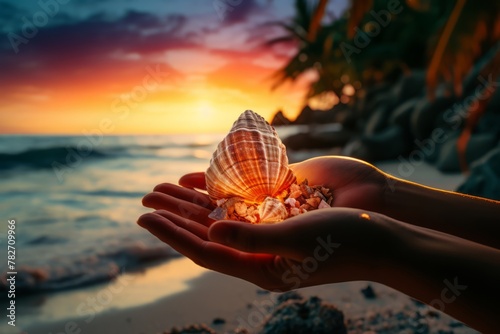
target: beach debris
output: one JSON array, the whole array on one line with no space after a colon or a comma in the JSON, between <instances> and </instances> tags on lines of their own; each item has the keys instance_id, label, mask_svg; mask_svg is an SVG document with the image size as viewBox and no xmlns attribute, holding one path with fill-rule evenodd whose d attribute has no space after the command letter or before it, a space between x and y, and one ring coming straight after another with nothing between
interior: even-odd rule
<instances>
[{"instance_id":1,"label":"beach debris","mask_svg":"<svg viewBox=\"0 0 500 334\"><path fill-rule=\"evenodd\" d=\"M181 328L173 327L170 331L166 331L162 334L217 334L216 331L209 327L205 324L193 324Z\"/></svg>"},{"instance_id":2,"label":"beach debris","mask_svg":"<svg viewBox=\"0 0 500 334\"><path fill-rule=\"evenodd\" d=\"M410 298L413 303L418 307L423 307L427 304L420 302L422 301L417 300L413 298Z\"/></svg>"},{"instance_id":3,"label":"beach debris","mask_svg":"<svg viewBox=\"0 0 500 334\"><path fill-rule=\"evenodd\" d=\"M225 318L217 317L213 319L212 322L213 325L218 325L225 324L226 322Z\"/></svg>"},{"instance_id":4,"label":"beach debris","mask_svg":"<svg viewBox=\"0 0 500 334\"><path fill-rule=\"evenodd\" d=\"M361 293L363 294L366 299L373 299L377 297L377 296L374 290L370 284L368 284L365 288L361 289Z\"/></svg>"},{"instance_id":5,"label":"beach debris","mask_svg":"<svg viewBox=\"0 0 500 334\"><path fill-rule=\"evenodd\" d=\"M333 192L322 185L309 186L307 179L297 184L297 179L288 165L288 160L285 147L273 127L266 122L264 118L250 110L246 110L235 122L227 136L219 143L213 155L205 175L208 194L218 207L208 216L214 220L226 219L237 220L252 223L273 223L280 222L288 218L313 210L331 207L333 202Z\"/></svg>"},{"instance_id":6,"label":"beach debris","mask_svg":"<svg viewBox=\"0 0 500 334\"><path fill-rule=\"evenodd\" d=\"M250 333L247 329L243 328L237 328L234 330L234 334L250 334Z\"/></svg>"},{"instance_id":7,"label":"beach debris","mask_svg":"<svg viewBox=\"0 0 500 334\"><path fill-rule=\"evenodd\" d=\"M289 300L302 300L304 297L300 294L295 291L292 290L292 291L285 292L281 294L277 297L277 300L278 304L281 304Z\"/></svg>"},{"instance_id":8,"label":"beach debris","mask_svg":"<svg viewBox=\"0 0 500 334\"><path fill-rule=\"evenodd\" d=\"M343 312L337 309L334 305L324 302L318 297L313 296L307 299L297 299L294 294L291 299L288 299L279 305L265 322L258 334L277 334L300 333L331 334L331 333L342 334L348 333L344 322L344 317Z\"/></svg>"}]
</instances>

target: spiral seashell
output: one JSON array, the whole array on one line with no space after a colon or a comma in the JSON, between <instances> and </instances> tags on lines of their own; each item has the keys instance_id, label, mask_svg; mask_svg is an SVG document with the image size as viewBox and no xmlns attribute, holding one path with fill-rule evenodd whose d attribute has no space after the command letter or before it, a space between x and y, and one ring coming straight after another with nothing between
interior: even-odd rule
<instances>
[{"instance_id":1,"label":"spiral seashell","mask_svg":"<svg viewBox=\"0 0 500 334\"><path fill-rule=\"evenodd\" d=\"M273 223L280 222L284 220L288 217L288 211L284 203L277 198L267 197L259 207L259 214L261 223Z\"/></svg>"},{"instance_id":2,"label":"spiral seashell","mask_svg":"<svg viewBox=\"0 0 500 334\"><path fill-rule=\"evenodd\" d=\"M259 115L250 110L246 110L234 123L229 133L218 146L212 157L209 167L206 172L206 184L208 193L212 199L216 200L225 198L238 197L252 203L261 203L266 197L276 197L297 180L288 166L288 160L285 147L279 138L275 130Z\"/></svg>"}]
</instances>

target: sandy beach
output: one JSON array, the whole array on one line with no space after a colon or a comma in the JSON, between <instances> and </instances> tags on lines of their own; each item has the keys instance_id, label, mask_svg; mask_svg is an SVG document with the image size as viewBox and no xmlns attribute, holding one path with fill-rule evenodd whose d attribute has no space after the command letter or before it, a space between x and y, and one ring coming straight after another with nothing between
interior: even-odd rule
<instances>
[{"instance_id":1,"label":"sandy beach","mask_svg":"<svg viewBox=\"0 0 500 334\"><path fill-rule=\"evenodd\" d=\"M185 291L146 305L119 310L111 310L97 314L93 320L83 317L48 323L38 323L24 330L29 334L47 333L161 333L174 327L180 328L192 324L206 324L218 333L233 333L245 328L250 333L258 332L263 321L267 319L276 305L276 294L266 292L251 284L244 281L213 272L208 272L189 282L189 289ZM449 333L452 327L454 333L476 333L476 331L464 326L459 322L439 312L434 311L413 301L408 297L392 289L376 283L370 283L377 296L373 299L366 299L360 291L367 286L368 282L352 282L301 289L300 294L304 296L320 296L324 301L335 305L342 310L351 333L365 333L371 331L386 333L396 332L413 333L426 324L428 329L425 333ZM215 324L219 321L224 324Z\"/></svg>"},{"instance_id":2,"label":"sandy beach","mask_svg":"<svg viewBox=\"0 0 500 334\"><path fill-rule=\"evenodd\" d=\"M270 311L276 306L276 294L268 293L251 284L244 281L213 272L208 272L189 283L189 289L185 291L146 305L120 310L111 310L98 314L91 322L85 317L75 318L48 324L40 323L25 329L26 333L53 333L82 331L79 333L160 333L173 327L179 328L191 324L206 324L219 333L231 332L243 328L252 333L259 329L262 322L270 315ZM363 333L370 330L380 331L385 325L389 333L400 324L409 328L417 313L421 314L430 328L429 333L436 333L440 330L449 330L451 324L455 333L476 333L444 314L431 312L427 307L418 305L408 297L392 289L379 284L370 283L378 296L373 299L366 299L360 291L367 286L368 282L353 282L301 289L300 293L305 297L312 296L319 296L325 301L335 305L344 312L344 316L354 333ZM374 320L381 314L385 319L381 322ZM225 323L216 325L217 319L223 319Z\"/></svg>"}]
</instances>

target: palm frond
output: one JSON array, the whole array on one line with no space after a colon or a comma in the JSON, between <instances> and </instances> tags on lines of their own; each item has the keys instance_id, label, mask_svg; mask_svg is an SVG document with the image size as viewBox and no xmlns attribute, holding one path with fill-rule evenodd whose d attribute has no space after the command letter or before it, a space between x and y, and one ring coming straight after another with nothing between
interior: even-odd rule
<instances>
[{"instance_id":1,"label":"palm frond","mask_svg":"<svg viewBox=\"0 0 500 334\"><path fill-rule=\"evenodd\" d=\"M356 31L355 29L368 12L373 6L373 0L351 0L351 6L349 12L349 17L347 33L348 38L352 39L355 35Z\"/></svg>"}]
</instances>

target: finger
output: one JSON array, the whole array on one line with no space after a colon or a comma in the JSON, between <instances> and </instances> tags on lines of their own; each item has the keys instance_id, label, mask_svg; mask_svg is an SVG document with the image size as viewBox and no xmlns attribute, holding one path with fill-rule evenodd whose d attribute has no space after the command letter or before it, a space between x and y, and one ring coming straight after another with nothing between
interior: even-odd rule
<instances>
[{"instance_id":1,"label":"finger","mask_svg":"<svg viewBox=\"0 0 500 334\"><path fill-rule=\"evenodd\" d=\"M169 211L163 210L158 210L153 212L173 222L178 226L190 232L200 238L204 240L208 240L208 229L207 227L196 222L183 217L177 215Z\"/></svg>"},{"instance_id":2,"label":"finger","mask_svg":"<svg viewBox=\"0 0 500 334\"><path fill-rule=\"evenodd\" d=\"M142 227L146 229L162 241L166 243L179 252L193 259L199 265L206 266L201 262L201 258L197 261L201 253L207 242L204 240L175 224L168 219L156 213L147 213L140 217L137 223Z\"/></svg>"},{"instance_id":3,"label":"finger","mask_svg":"<svg viewBox=\"0 0 500 334\"><path fill-rule=\"evenodd\" d=\"M180 227L175 223L156 213L149 213L141 216L138 221L139 225L144 228L169 245L180 253L188 257L200 266L233 276L237 277L262 285L267 280L272 281L277 275L272 275L269 268L274 268L274 256L243 253L220 244L204 240L184 229Z\"/></svg>"},{"instance_id":4,"label":"finger","mask_svg":"<svg viewBox=\"0 0 500 334\"><path fill-rule=\"evenodd\" d=\"M185 175L180 178L179 183L181 186L189 188L195 188L199 189L206 190L205 173L203 172L199 172L195 173L190 173Z\"/></svg>"},{"instance_id":5,"label":"finger","mask_svg":"<svg viewBox=\"0 0 500 334\"><path fill-rule=\"evenodd\" d=\"M190 202L159 192L154 192L146 195L142 201L144 206L152 208L157 210L162 209L173 212L173 213L197 222L202 224L208 226L214 221L207 216L210 214L211 210Z\"/></svg>"},{"instance_id":6,"label":"finger","mask_svg":"<svg viewBox=\"0 0 500 334\"><path fill-rule=\"evenodd\" d=\"M293 224L289 221L285 223L281 223L269 225L259 225L233 221L217 221L209 228L208 233L209 240L223 244L245 252L254 253L265 253L278 255L298 260L302 260L302 255L296 242L289 231Z\"/></svg>"},{"instance_id":7,"label":"finger","mask_svg":"<svg viewBox=\"0 0 500 334\"><path fill-rule=\"evenodd\" d=\"M195 190L182 187L169 183L163 183L158 185L154 188L154 192L159 192L193 203L212 210L216 207L215 206L210 199L208 195L199 192Z\"/></svg>"}]
</instances>

